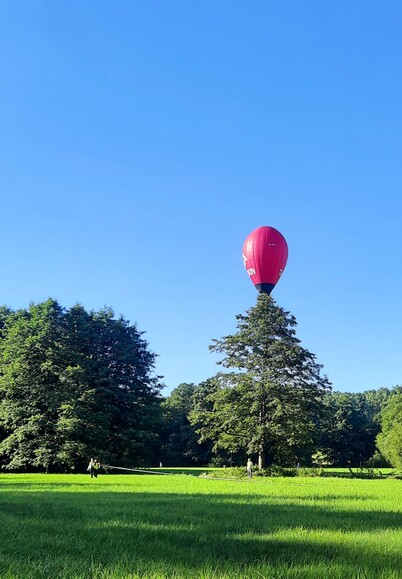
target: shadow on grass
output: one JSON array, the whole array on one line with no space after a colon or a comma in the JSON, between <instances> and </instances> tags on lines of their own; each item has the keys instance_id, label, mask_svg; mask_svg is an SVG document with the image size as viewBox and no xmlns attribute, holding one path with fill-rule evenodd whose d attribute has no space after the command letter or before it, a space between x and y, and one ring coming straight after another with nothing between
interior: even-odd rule
<instances>
[{"instance_id":1,"label":"shadow on grass","mask_svg":"<svg viewBox=\"0 0 402 579\"><path fill-rule=\"evenodd\" d=\"M105 569L112 569L123 562L128 570L142 561L161 573L168 568L185 570L189 573L201 569L205 564L230 570L267 564L274 567L286 564L294 566L315 565L353 566L357 561L367 577L376 577L402 569L402 553L376 550L375 539L357 544L347 537L348 533L382 533L401 529L401 514L390 511L362 511L350 509L337 510L320 502L316 505L307 500L303 505L294 504L295 496L265 497L263 504L260 497L238 494L182 494L107 492L86 493L32 492L9 491L0 495L0 542L1 546L0 574L13 573L13 577L30 577L34 566L46 558L54 574L61 573L62 561L71 560L70 571L58 576L90 576L90 566L95 560ZM332 540L325 532L340 532L344 534L344 540ZM318 540L313 531L324 532ZM290 539L283 537L287 531Z\"/></svg>"}]
</instances>

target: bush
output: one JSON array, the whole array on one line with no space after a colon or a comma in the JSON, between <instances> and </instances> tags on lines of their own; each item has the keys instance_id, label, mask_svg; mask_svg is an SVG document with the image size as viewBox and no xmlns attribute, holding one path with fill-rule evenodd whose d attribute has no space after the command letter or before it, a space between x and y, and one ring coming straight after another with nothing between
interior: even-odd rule
<instances>
[{"instance_id":1,"label":"bush","mask_svg":"<svg viewBox=\"0 0 402 579\"><path fill-rule=\"evenodd\" d=\"M212 471L204 472L199 476L207 478L219 478L238 479L247 477L247 472L245 467L231 467ZM253 472L253 476L258 477L293 477L297 476L297 469L293 468L287 468L275 465L272 466L260 471L256 469Z\"/></svg>"},{"instance_id":2,"label":"bush","mask_svg":"<svg viewBox=\"0 0 402 579\"><path fill-rule=\"evenodd\" d=\"M379 479L383 478L383 477L382 473L378 470L374 470L373 468L360 468L359 470L355 472L351 472L351 474L353 478L367 479Z\"/></svg>"},{"instance_id":3,"label":"bush","mask_svg":"<svg viewBox=\"0 0 402 579\"><path fill-rule=\"evenodd\" d=\"M338 471L327 472L323 467L314 467L288 468L276 465L273 465L265 469L253 471L253 477L328 477L347 478L370 479L395 478L402 478L402 474L396 472L384 474L378 469L368 468L362 468L354 471L350 468L349 472L342 471ZM247 472L245 467L230 467L204 472L200 476L206 478L239 479L247 478Z\"/></svg>"},{"instance_id":4,"label":"bush","mask_svg":"<svg viewBox=\"0 0 402 579\"><path fill-rule=\"evenodd\" d=\"M255 472L257 476L273 477L296 477L296 468L288 468L276 465L273 465L259 472Z\"/></svg>"},{"instance_id":5,"label":"bush","mask_svg":"<svg viewBox=\"0 0 402 579\"><path fill-rule=\"evenodd\" d=\"M366 466L370 468L382 468L380 467L386 468L391 466L389 462L379 451L376 451L372 457L366 462Z\"/></svg>"},{"instance_id":6,"label":"bush","mask_svg":"<svg viewBox=\"0 0 402 579\"><path fill-rule=\"evenodd\" d=\"M303 467L298 469L297 470L297 476L304 477L322 477L326 476L326 474L324 468L320 467L313 467L311 468Z\"/></svg>"},{"instance_id":7,"label":"bush","mask_svg":"<svg viewBox=\"0 0 402 579\"><path fill-rule=\"evenodd\" d=\"M246 468L242 467L231 467L227 468L200 473L202 478L219 478L238 479L247 476Z\"/></svg>"}]
</instances>

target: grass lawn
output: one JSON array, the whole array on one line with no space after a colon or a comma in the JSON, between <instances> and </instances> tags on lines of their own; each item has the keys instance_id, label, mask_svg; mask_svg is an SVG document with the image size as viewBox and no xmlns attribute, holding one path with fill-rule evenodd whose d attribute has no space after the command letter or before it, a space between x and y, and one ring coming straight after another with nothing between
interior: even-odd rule
<instances>
[{"instance_id":1,"label":"grass lawn","mask_svg":"<svg viewBox=\"0 0 402 579\"><path fill-rule=\"evenodd\" d=\"M283 478L230 481L201 479L193 476L119 475L102 475L94 481L87 475L0 475L0 578L113 578L222 578L329 579L402 578L402 480L365 480L330 478Z\"/></svg>"}]
</instances>

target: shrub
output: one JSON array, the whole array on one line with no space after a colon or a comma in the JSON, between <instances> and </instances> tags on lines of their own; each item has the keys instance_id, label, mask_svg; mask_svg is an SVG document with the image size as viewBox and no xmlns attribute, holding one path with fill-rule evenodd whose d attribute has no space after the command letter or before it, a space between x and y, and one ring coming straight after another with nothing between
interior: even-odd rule
<instances>
[{"instance_id":1,"label":"shrub","mask_svg":"<svg viewBox=\"0 0 402 579\"><path fill-rule=\"evenodd\" d=\"M311 468L304 467L297 469L297 476L304 477L322 477L326 476L325 469L321 467L313 467Z\"/></svg>"}]
</instances>

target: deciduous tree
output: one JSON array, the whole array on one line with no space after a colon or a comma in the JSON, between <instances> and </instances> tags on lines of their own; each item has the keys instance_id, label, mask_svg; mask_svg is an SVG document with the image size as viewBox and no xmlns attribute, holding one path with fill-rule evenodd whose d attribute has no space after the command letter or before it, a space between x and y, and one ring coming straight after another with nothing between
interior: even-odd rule
<instances>
[{"instance_id":1,"label":"deciduous tree","mask_svg":"<svg viewBox=\"0 0 402 579\"><path fill-rule=\"evenodd\" d=\"M155 355L148 350L148 345L137 328L122 317L116 319L110 309L87 313L79 304L66 311L54 300L50 299L27 309L9 313L5 318L0 341L0 424L3 429L3 439L0 446L2 464L8 469L35 468L48 470L82 468L89 455L97 455L103 461L125 465L140 461L148 462L158 443L157 435L160 420L159 385L158 378L154 375Z\"/></svg>"},{"instance_id":2,"label":"deciduous tree","mask_svg":"<svg viewBox=\"0 0 402 579\"><path fill-rule=\"evenodd\" d=\"M162 447L162 460L164 465L176 466L204 465L209 462L210 457L211 443L206 443L198 444L198 437L196 431L196 427L190 423L189 416L193 408L193 402L194 396L197 390L197 386L192 383L182 383L171 392L170 396L165 399L162 403L162 407L164 420L164 426L161 433Z\"/></svg>"},{"instance_id":3,"label":"deciduous tree","mask_svg":"<svg viewBox=\"0 0 402 579\"><path fill-rule=\"evenodd\" d=\"M382 431L377 438L377 444L380 451L395 468L402 469L402 387L397 387L389 400L382 413L381 420Z\"/></svg>"}]
</instances>

